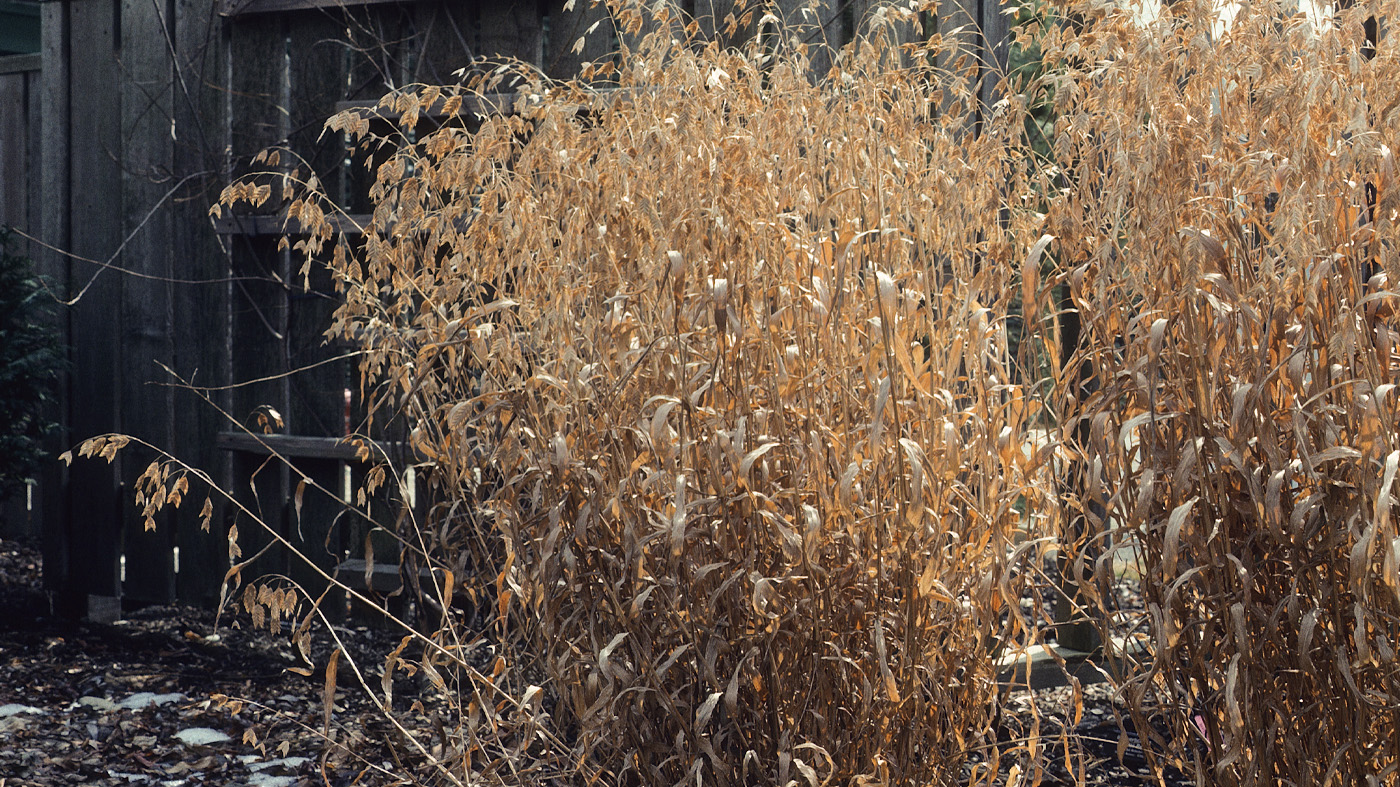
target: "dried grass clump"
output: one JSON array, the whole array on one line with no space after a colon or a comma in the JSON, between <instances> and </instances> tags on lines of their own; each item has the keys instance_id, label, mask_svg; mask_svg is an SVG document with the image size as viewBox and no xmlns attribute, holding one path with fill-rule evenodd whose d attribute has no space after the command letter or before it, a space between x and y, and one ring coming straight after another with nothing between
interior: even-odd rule
<instances>
[{"instance_id":1,"label":"dried grass clump","mask_svg":"<svg viewBox=\"0 0 1400 787\"><path fill-rule=\"evenodd\" d=\"M922 44L915 12L876 11L865 35L813 79L801 34L762 12L730 20L739 47L719 48L665 6L615 8L625 39L617 59L584 70L615 88L606 95L507 65L452 88L422 88L386 98L401 131L382 135L366 116L340 115L330 125L378 149L373 221L361 244L334 238L319 196L290 201L309 260L326 251L346 299L331 332L358 340L376 418L406 417L438 500L428 519L403 532L406 559L434 567L428 598L443 614L417 657L403 645L386 662L379 692L406 754L447 781L540 782L566 776L610 783L938 784L1041 777L1040 735L997 741L995 654L1041 637L1020 596L1041 562L1040 540L1018 541L1023 518L1046 516L1076 541L1065 551L1089 606L1107 620L1116 543L1135 548L1146 606L1142 652L1114 644L1122 693L1160 778L1170 763L1206 784L1400 783L1400 544L1393 487L1399 474L1396 161L1400 52L1381 21L1397 18L1395 0L1345 10L1141 1L1116 9L1094 0L1056 5L1042 30L1039 74L994 108L977 104L978 65L951 30ZM432 737L417 736L391 698L398 668L421 671L445 705ZM510 112L466 118L463 105L505 88ZM225 201L266 202L272 189L253 180L229 187ZM172 476L154 464L143 499L158 510ZM412 131L430 106L458 119L421 137ZM1026 431L1038 422L1062 431L1036 450ZM119 445L102 437L79 452L109 457ZM1057 119L1026 119L1050 99Z\"/></svg>"},{"instance_id":2,"label":"dried grass clump","mask_svg":"<svg viewBox=\"0 0 1400 787\"><path fill-rule=\"evenodd\" d=\"M445 763L454 770L498 756L479 743L515 710L543 709L571 748L556 760L609 783L926 784L992 780L1004 752L1036 742L998 743L991 733L997 691L993 654L1003 640L1035 638L1017 603L1032 547L1012 549L1024 506L1046 506L1035 483L1044 455L1023 450L1023 432L1036 409L1008 352L1007 318L1022 289L1017 279L1040 217L1009 194L1030 194L1018 106L977 110L971 60L956 61L956 41L899 49L898 36L916 28L913 13L877 12L867 37L841 53L831 73L811 79L805 52L776 20L759 12L732 21L763 32L736 49L709 44L661 10L620 9L626 40L618 61L587 70L618 87L603 98L576 84L546 86L526 69L502 68L459 89L429 88L388 99L410 128L420 108L517 84L513 110L417 138L373 136L364 117L343 115L331 125L395 150L377 172L374 221L362 248L336 245L333 266L346 298L333 329L365 343L364 375L386 409L402 407L441 501L415 538L433 564L452 568L447 594L469 599L493 621L490 643L450 621L426 657L435 674L455 673L465 706ZM457 668L487 646L501 657L492 676Z\"/></svg>"},{"instance_id":3,"label":"dried grass clump","mask_svg":"<svg viewBox=\"0 0 1400 787\"><path fill-rule=\"evenodd\" d=\"M1054 31L1044 42L1046 57L1064 68L1055 79L1058 118L1053 145L1065 188L1049 209L1047 224L1086 328L1080 354L1097 389L1082 402L1090 475L1079 506L1104 512L1118 537L1140 539L1151 656L1126 677L1125 691L1141 729L1150 716L1166 726L1152 748L1209 784L1398 783L1400 694L1395 647L1400 636L1400 553L1393 486L1400 463L1395 384L1400 371L1396 327L1396 171L1392 150L1400 101L1396 36L1366 45L1367 16L1395 19L1392 1L1305 14L1265 1L1234 7L1229 24L1207 2L1117 11L1075 5L1068 12L1083 24Z\"/></svg>"}]
</instances>

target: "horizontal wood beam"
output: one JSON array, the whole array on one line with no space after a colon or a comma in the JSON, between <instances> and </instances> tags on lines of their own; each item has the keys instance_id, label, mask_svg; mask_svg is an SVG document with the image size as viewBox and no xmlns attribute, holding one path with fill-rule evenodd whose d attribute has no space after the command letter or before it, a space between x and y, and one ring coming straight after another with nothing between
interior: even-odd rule
<instances>
[{"instance_id":1,"label":"horizontal wood beam","mask_svg":"<svg viewBox=\"0 0 1400 787\"><path fill-rule=\"evenodd\" d=\"M251 215L225 214L213 220L215 231L222 235L267 236L295 236L308 234L298 221L289 219L286 215ZM352 214L346 215L336 213L325 216L337 234L355 236L363 234L363 228L368 226L373 218L367 214Z\"/></svg>"},{"instance_id":2,"label":"horizontal wood beam","mask_svg":"<svg viewBox=\"0 0 1400 787\"><path fill-rule=\"evenodd\" d=\"M216 436L216 446L223 450L267 456L278 455L287 458L304 458L325 459L354 462L362 461L358 455L359 447L345 438L319 437L279 434L256 434L245 432L219 432ZM391 454L406 449L404 443L368 442L364 444L372 447L370 460L386 460Z\"/></svg>"},{"instance_id":3,"label":"horizontal wood beam","mask_svg":"<svg viewBox=\"0 0 1400 787\"><path fill-rule=\"evenodd\" d=\"M21 54L15 55L0 56L0 74L41 71L42 58L41 54Z\"/></svg>"},{"instance_id":4,"label":"horizontal wood beam","mask_svg":"<svg viewBox=\"0 0 1400 787\"><path fill-rule=\"evenodd\" d=\"M1114 637L1111 647L1091 653L1079 651L1057 645L1039 645L1002 655L998 660L999 681L1003 686L1026 687L1032 690L1048 689L1068 685L1071 678L1078 680L1082 686L1108 681L1112 675L1123 675L1133 666L1151 658L1150 644L1137 637ZM1059 663L1060 659L1065 663L1063 669Z\"/></svg>"},{"instance_id":5,"label":"horizontal wood beam","mask_svg":"<svg viewBox=\"0 0 1400 787\"><path fill-rule=\"evenodd\" d=\"M466 94L462 96L462 104L456 115L473 115L512 114L522 94L514 92L484 94ZM361 111L374 118L395 121L399 120L403 113L388 107L381 106L380 100L361 100L336 102L335 109L337 113L348 111ZM444 110L445 101L440 98L427 107L419 110L420 116L438 120L445 119L448 115Z\"/></svg>"},{"instance_id":6,"label":"horizontal wood beam","mask_svg":"<svg viewBox=\"0 0 1400 787\"><path fill-rule=\"evenodd\" d=\"M218 7L219 14L226 17L305 10L345 8L390 3L402 3L407 0L219 0Z\"/></svg>"},{"instance_id":7,"label":"horizontal wood beam","mask_svg":"<svg viewBox=\"0 0 1400 787\"><path fill-rule=\"evenodd\" d=\"M525 94L518 92L503 92L501 93L463 94L460 108L454 115L477 115L514 114L520 100ZM373 118L394 121L400 120L403 113L386 106L381 106L381 101L373 100L336 102L335 108L337 113L348 111L361 111ZM599 88L589 92L590 102L577 104L577 111L584 111L606 104L631 91L627 89L613 88ZM445 119L450 116L444 111L445 101L440 98L428 107L419 109L420 116L437 120Z\"/></svg>"},{"instance_id":8,"label":"horizontal wood beam","mask_svg":"<svg viewBox=\"0 0 1400 787\"><path fill-rule=\"evenodd\" d=\"M357 590L370 590L380 593L390 593L400 589L404 585L399 564L396 558L389 562L377 561L371 566L365 559L351 558L340 562L335 568L335 573L338 579L350 588ZM425 587L431 588L435 585L432 572L428 567L422 567L418 571L421 584Z\"/></svg>"}]
</instances>

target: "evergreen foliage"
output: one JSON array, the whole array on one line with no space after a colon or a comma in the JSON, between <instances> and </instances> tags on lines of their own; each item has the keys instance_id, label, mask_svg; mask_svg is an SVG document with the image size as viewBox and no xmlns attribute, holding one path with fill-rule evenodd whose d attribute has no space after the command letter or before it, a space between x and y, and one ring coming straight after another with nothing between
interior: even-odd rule
<instances>
[{"instance_id":1,"label":"evergreen foliage","mask_svg":"<svg viewBox=\"0 0 1400 787\"><path fill-rule=\"evenodd\" d=\"M11 230L0 226L0 499L6 497L30 477L46 455L42 440L56 426L45 414L46 405L51 402L62 359L55 333L46 320L46 311L41 300L42 289L28 258L10 252Z\"/></svg>"}]
</instances>

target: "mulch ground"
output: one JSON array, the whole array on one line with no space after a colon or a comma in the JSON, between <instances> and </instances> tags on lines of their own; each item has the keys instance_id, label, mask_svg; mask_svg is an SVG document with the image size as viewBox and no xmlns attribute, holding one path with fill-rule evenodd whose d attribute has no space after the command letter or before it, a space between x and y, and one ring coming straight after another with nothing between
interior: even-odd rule
<instances>
[{"instance_id":1,"label":"mulch ground","mask_svg":"<svg viewBox=\"0 0 1400 787\"><path fill-rule=\"evenodd\" d=\"M48 617L38 549L0 540L0 787L39 785L119 785L293 787L312 785L391 784L398 773L382 717L361 691L340 680L328 729L323 701L324 673L305 676L288 670L301 664L287 638L241 626L235 615L224 618L218 628L212 612L184 607L146 608L113 625L65 622ZM1129 755L1126 765L1118 761L1113 689L1102 684L1083 689L1083 714L1077 726L1071 719L1072 692L1067 688L1009 694L1004 705L1001 738L1014 740L1030 729L1032 699L1037 703L1047 747L1045 784L1076 784L1066 764L1083 773L1087 785L1155 784ZM336 629L351 657L372 674L399 638L391 633L361 626ZM1056 740L1061 724L1076 732L1068 759ZM314 662L323 663L330 641L323 635L313 647ZM326 747L327 732L332 740L345 745Z\"/></svg>"},{"instance_id":2,"label":"mulch ground","mask_svg":"<svg viewBox=\"0 0 1400 787\"><path fill-rule=\"evenodd\" d=\"M163 785L250 785L256 787L392 783L376 766L393 770L387 751L365 733L376 728L377 713L361 693L342 686L335 696L330 735L353 746L326 752L323 696L324 673L307 677L287 670L300 665L287 638L233 626L227 617L216 631L213 613L185 607L147 607L112 626L67 622L47 617L48 601L40 582L40 555L36 549L0 540L0 787L39 785ZM390 633L363 628L346 628L338 632L363 665L374 667L397 641ZM328 643L319 640L312 653L324 655Z\"/></svg>"}]
</instances>

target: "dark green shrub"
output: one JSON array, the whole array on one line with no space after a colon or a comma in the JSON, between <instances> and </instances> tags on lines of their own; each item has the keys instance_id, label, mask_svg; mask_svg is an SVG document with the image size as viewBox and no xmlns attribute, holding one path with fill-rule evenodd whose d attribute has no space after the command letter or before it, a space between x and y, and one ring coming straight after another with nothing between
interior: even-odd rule
<instances>
[{"instance_id":1,"label":"dark green shrub","mask_svg":"<svg viewBox=\"0 0 1400 787\"><path fill-rule=\"evenodd\" d=\"M56 426L45 415L46 404L52 400L54 385L62 360L54 330L46 323L42 288L34 275L29 258L10 253L10 228L0 226L0 500L29 478L46 455L42 438Z\"/></svg>"}]
</instances>

